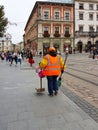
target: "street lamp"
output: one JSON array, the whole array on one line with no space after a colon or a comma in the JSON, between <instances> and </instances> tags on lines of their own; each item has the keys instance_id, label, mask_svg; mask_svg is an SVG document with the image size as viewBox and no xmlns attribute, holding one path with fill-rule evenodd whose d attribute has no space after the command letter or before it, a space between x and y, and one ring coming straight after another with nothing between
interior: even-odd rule
<instances>
[{"instance_id":1,"label":"street lamp","mask_svg":"<svg viewBox=\"0 0 98 130\"><path fill-rule=\"evenodd\" d=\"M93 47L93 49L95 45L94 42L94 38L97 36L95 31L94 30L96 29L92 28L91 32L89 32L89 37L93 39L93 42L91 47Z\"/></svg>"},{"instance_id":2,"label":"street lamp","mask_svg":"<svg viewBox=\"0 0 98 130\"><path fill-rule=\"evenodd\" d=\"M90 47L90 54L89 58L91 58L92 57L91 52L94 48L95 45L94 40L94 39L97 35L95 31L94 32L94 28L93 27L90 33L89 31L89 37L92 38L93 41Z\"/></svg>"}]
</instances>

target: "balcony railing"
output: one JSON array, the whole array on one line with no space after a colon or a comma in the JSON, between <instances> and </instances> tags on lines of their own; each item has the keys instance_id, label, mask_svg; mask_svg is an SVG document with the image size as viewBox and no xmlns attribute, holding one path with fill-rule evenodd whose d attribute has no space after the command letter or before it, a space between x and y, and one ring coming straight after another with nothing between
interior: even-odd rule
<instances>
[{"instance_id":1,"label":"balcony railing","mask_svg":"<svg viewBox=\"0 0 98 130\"><path fill-rule=\"evenodd\" d=\"M43 36L46 37L50 37L50 35L47 30L46 32L44 32Z\"/></svg>"},{"instance_id":2,"label":"balcony railing","mask_svg":"<svg viewBox=\"0 0 98 130\"><path fill-rule=\"evenodd\" d=\"M71 36L67 30L64 35L66 37L70 37Z\"/></svg>"},{"instance_id":3,"label":"balcony railing","mask_svg":"<svg viewBox=\"0 0 98 130\"><path fill-rule=\"evenodd\" d=\"M54 33L54 37L59 37L62 36L58 33Z\"/></svg>"},{"instance_id":4,"label":"balcony railing","mask_svg":"<svg viewBox=\"0 0 98 130\"><path fill-rule=\"evenodd\" d=\"M82 36L80 37L84 36L82 37L86 36L89 36L89 32L76 31L75 34L75 36Z\"/></svg>"},{"instance_id":5,"label":"balcony railing","mask_svg":"<svg viewBox=\"0 0 98 130\"><path fill-rule=\"evenodd\" d=\"M50 21L54 22L52 21L58 22L56 21L62 22L60 21L65 22L71 22L69 23L73 22L73 19L69 18L70 19L62 18L57 19L53 18L47 18L47 19L43 17L37 17L37 19L35 20L42 21Z\"/></svg>"}]
</instances>

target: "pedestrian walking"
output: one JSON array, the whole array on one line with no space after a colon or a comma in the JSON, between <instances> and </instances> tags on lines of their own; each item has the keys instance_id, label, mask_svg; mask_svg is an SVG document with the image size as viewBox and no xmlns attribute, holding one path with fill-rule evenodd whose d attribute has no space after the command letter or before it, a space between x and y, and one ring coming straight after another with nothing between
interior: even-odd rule
<instances>
[{"instance_id":1,"label":"pedestrian walking","mask_svg":"<svg viewBox=\"0 0 98 130\"><path fill-rule=\"evenodd\" d=\"M42 52L40 50L39 55L40 59L42 56Z\"/></svg>"},{"instance_id":2,"label":"pedestrian walking","mask_svg":"<svg viewBox=\"0 0 98 130\"><path fill-rule=\"evenodd\" d=\"M75 49L74 47L73 52L75 55Z\"/></svg>"},{"instance_id":3,"label":"pedestrian walking","mask_svg":"<svg viewBox=\"0 0 98 130\"><path fill-rule=\"evenodd\" d=\"M28 62L32 68L32 64L34 63L33 55L31 51L29 51L28 58Z\"/></svg>"},{"instance_id":4,"label":"pedestrian walking","mask_svg":"<svg viewBox=\"0 0 98 130\"><path fill-rule=\"evenodd\" d=\"M96 47L94 47L93 50L93 59L95 59L96 51Z\"/></svg>"},{"instance_id":5,"label":"pedestrian walking","mask_svg":"<svg viewBox=\"0 0 98 130\"><path fill-rule=\"evenodd\" d=\"M18 60L18 62L20 63L20 67L22 62L22 57L21 52L18 52L17 56Z\"/></svg>"},{"instance_id":6,"label":"pedestrian walking","mask_svg":"<svg viewBox=\"0 0 98 130\"><path fill-rule=\"evenodd\" d=\"M39 67L44 70L42 71L43 75L47 77L47 81L48 87L49 96L53 96L54 94L57 95L58 91L57 77L62 73L63 73L65 68L66 68L66 64L64 67L64 62L62 57L59 55L57 55L56 49L54 47L50 47L49 49L49 53L43 57L43 58L39 64Z\"/></svg>"},{"instance_id":7,"label":"pedestrian walking","mask_svg":"<svg viewBox=\"0 0 98 130\"><path fill-rule=\"evenodd\" d=\"M1 55L1 57L2 62L5 58L5 55L3 51L2 50L0 57Z\"/></svg>"},{"instance_id":8,"label":"pedestrian walking","mask_svg":"<svg viewBox=\"0 0 98 130\"><path fill-rule=\"evenodd\" d=\"M11 61L10 66L12 66L14 60L15 62L15 66L17 66L18 61L17 52L15 50L12 54L11 59L10 63Z\"/></svg>"}]
</instances>

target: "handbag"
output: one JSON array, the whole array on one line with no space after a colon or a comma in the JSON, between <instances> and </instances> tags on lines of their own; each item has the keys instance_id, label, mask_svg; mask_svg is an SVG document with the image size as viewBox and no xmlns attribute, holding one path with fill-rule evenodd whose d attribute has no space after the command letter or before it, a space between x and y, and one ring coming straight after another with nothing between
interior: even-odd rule
<instances>
[{"instance_id":1,"label":"handbag","mask_svg":"<svg viewBox=\"0 0 98 130\"><path fill-rule=\"evenodd\" d=\"M41 78L45 77L43 74L43 70L41 70L38 72L38 76Z\"/></svg>"}]
</instances>

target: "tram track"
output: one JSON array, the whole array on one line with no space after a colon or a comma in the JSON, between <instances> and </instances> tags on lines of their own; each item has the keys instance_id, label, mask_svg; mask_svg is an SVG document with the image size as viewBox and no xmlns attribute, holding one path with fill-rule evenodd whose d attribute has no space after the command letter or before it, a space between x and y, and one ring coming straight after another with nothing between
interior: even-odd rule
<instances>
[{"instance_id":1,"label":"tram track","mask_svg":"<svg viewBox=\"0 0 98 130\"><path fill-rule=\"evenodd\" d=\"M71 73L67 72L66 71L67 74L77 78L85 81L94 85L98 86L98 83L96 83L87 79L84 78ZM96 75L96 77L97 77L97 76Z\"/></svg>"},{"instance_id":2,"label":"tram track","mask_svg":"<svg viewBox=\"0 0 98 130\"><path fill-rule=\"evenodd\" d=\"M98 75L97 75L84 71L73 68L68 67L66 73L68 75L72 76L76 78L84 81L92 84L98 86L98 79L97 81L98 76Z\"/></svg>"},{"instance_id":3,"label":"tram track","mask_svg":"<svg viewBox=\"0 0 98 130\"><path fill-rule=\"evenodd\" d=\"M85 71L79 70L75 68L68 67L68 69L74 70L80 72L87 74L92 75L96 77L98 77L98 75L93 74Z\"/></svg>"},{"instance_id":4,"label":"tram track","mask_svg":"<svg viewBox=\"0 0 98 130\"><path fill-rule=\"evenodd\" d=\"M95 73L91 71L88 71L87 73L87 68L86 68L83 70L82 71L83 67L82 65L79 65L79 69L78 67L73 65L72 67L68 66L64 74L63 73L63 77L62 86L64 87L61 87L61 91L68 97L76 104L82 109L91 117L98 123L98 77L97 73Z\"/></svg>"}]
</instances>

